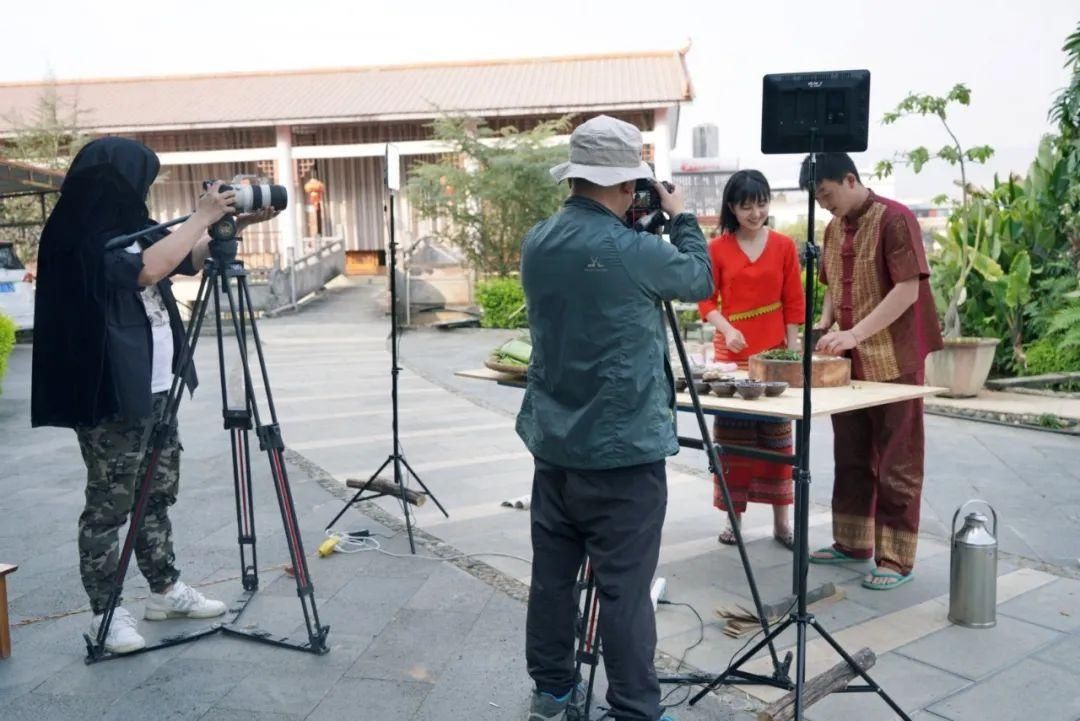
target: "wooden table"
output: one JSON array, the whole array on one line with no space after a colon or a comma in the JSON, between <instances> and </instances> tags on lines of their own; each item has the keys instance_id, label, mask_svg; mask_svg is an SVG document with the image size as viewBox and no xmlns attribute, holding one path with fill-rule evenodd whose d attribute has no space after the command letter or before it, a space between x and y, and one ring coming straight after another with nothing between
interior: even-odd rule
<instances>
[{"instance_id":1,"label":"wooden table","mask_svg":"<svg viewBox=\"0 0 1080 721\"><path fill-rule=\"evenodd\" d=\"M814 388L811 392L812 416L817 417L932 396L947 390L946 388L863 381L854 381L848 386L829 388ZM739 397L723 398L708 394L698 396L705 414L715 415L733 413L792 420L802 419L803 393L802 388L789 388L780 396L773 398L763 397L753 400L746 400ZM524 378L517 375L480 368L470 370L458 371L455 375L466 378L496 382L502 385L525 387ZM675 399L679 410L692 411L693 407L689 393L678 393ZM746 377L745 371L729 374L738 377Z\"/></svg>"},{"instance_id":2,"label":"wooden table","mask_svg":"<svg viewBox=\"0 0 1080 721\"><path fill-rule=\"evenodd\" d=\"M5 659L9 657L11 653L11 642L9 621L8 614L8 606L6 584L6 576L11 573L17 570L18 566L11 564L0 563L0 659Z\"/></svg>"},{"instance_id":3,"label":"wooden table","mask_svg":"<svg viewBox=\"0 0 1080 721\"><path fill-rule=\"evenodd\" d=\"M811 417L822 417L844 412L932 396L948 389L937 387L861 381L853 381L850 385L830 388L812 388L811 393ZM803 419L803 388L788 388L778 397L747 400L737 397L726 398L708 394L698 394L703 413L711 415L737 414L796 421L796 449ZM516 374L495 371L485 367L455 372L458 377L487 381L520 388L526 385L524 377ZM783 463L797 467L800 454L788 455L762 449L726 446L722 452L740 456ZM793 594L771 605L789 608L799 589L799 564L793 564ZM677 393L676 398L677 409L685 411L694 411L689 393ZM680 436L678 440L681 447L705 449L705 440ZM831 588L831 584L824 584L821 588L808 590L808 597L822 597L826 587ZM737 371L726 375L742 378L748 377L746 371Z\"/></svg>"}]
</instances>

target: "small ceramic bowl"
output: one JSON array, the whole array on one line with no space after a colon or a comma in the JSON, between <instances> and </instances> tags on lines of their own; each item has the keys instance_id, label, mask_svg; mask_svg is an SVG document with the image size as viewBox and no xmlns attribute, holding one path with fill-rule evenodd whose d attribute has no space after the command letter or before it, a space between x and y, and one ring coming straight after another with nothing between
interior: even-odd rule
<instances>
[{"instance_id":1,"label":"small ceramic bowl","mask_svg":"<svg viewBox=\"0 0 1080 721\"><path fill-rule=\"evenodd\" d=\"M764 394L766 388L766 384L762 382L753 380L743 380L735 383L735 392L745 400L751 400L759 398Z\"/></svg>"},{"instance_id":2,"label":"small ceramic bowl","mask_svg":"<svg viewBox=\"0 0 1080 721\"><path fill-rule=\"evenodd\" d=\"M682 392L686 390L687 386L687 382L685 377L675 377L674 381L676 392Z\"/></svg>"},{"instance_id":3,"label":"small ceramic bowl","mask_svg":"<svg viewBox=\"0 0 1080 721\"><path fill-rule=\"evenodd\" d=\"M780 381L773 381L765 383L765 395L768 397L776 397L781 395L789 386L788 382Z\"/></svg>"},{"instance_id":4,"label":"small ceramic bowl","mask_svg":"<svg viewBox=\"0 0 1080 721\"><path fill-rule=\"evenodd\" d=\"M732 378L723 377L710 382L710 388L713 394L719 397L732 397L735 393L735 383Z\"/></svg>"},{"instance_id":5,"label":"small ceramic bowl","mask_svg":"<svg viewBox=\"0 0 1080 721\"><path fill-rule=\"evenodd\" d=\"M709 383L699 380L695 379L694 386L696 390L699 395L704 395L709 393L710 389Z\"/></svg>"}]
</instances>

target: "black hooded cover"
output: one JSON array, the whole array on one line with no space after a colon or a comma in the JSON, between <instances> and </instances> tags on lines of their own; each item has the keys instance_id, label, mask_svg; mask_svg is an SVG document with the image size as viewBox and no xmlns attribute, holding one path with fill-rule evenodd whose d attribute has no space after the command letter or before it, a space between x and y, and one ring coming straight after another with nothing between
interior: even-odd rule
<instances>
[{"instance_id":1,"label":"black hooded cover","mask_svg":"<svg viewBox=\"0 0 1080 721\"><path fill-rule=\"evenodd\" d=\"M61 195L44 228L39 247L34 334L31 415L32 426L93 426L117 414L134 419L150 415L151 334L137 279L142 267L141 255L126 252L123 248L105 251L106 240L151 226L145 202L160 166L156 155L142 144L122 138L103 138L87 144L74 158L61 189ZM167 279L158 285L170 314L174 340L174 370L184 342L183 329ZM144 241L144 246L163 236L163 232ZM194 387L193 376L187 385Z\"/></svg>"}]
</instances>

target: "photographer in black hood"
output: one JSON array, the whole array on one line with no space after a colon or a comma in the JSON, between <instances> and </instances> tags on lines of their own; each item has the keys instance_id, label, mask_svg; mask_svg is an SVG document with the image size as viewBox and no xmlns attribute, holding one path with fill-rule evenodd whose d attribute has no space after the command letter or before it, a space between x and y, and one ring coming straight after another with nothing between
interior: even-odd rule
<instances>
[{"instance_id":1,"label":"photographer in black hood","mask_svg":"<svg viewBox=\"0 0 1080 721\"><path fill-rule=\"evenodd\" d=\"M173 232L157 231L128 246L106 250L107 240L157 224L149 218L146 202L161 163L149 148L132 140L112 137L92 141L75 156L63 184L59 200L47 222L40 241L34 330L31 425L74 428L87 470L86 504L79 520L80 571L94 614L90 634L95 636L108 601L118 563L118 535L133 504L154 423L161 417L172 380L186 352L186 338L168 277L176 273L196 275L209 253L207 227L232 210L234 192L220 192L218 182L199 198L196 212ZM175 503L179 477L180 444L175 427L171 429L151 486L145 515L134 545L138 564L152 591L144 612L147 619L218 616L226 612L224 603L207 599L181 581L175 567L168 507ZM118 606L105 643L107 651L123 654L145 646L131 614ZM193 368L185 369L183 383L192 392L197 383ZM241 218L242 226L272 217L268 212Z\"/></svg>"}]
</instances>

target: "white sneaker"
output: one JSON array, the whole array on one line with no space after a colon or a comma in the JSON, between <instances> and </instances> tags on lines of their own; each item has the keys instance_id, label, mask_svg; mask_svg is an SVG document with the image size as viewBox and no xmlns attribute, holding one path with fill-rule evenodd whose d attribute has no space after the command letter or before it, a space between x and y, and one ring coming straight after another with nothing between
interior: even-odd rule
<instances>
[{"instance_id":1,"label":"white sneaker","mask_svg":"<svg viewBox=\"0 0 1080 721\"><path fill-rule=\"evenodd\" d=\"M177 581L169 592L165 594L151 593L145 607L144 619L154 621L165 620L169 618L210 618L222 615L226 612L227 608L223 602L206 598L200 593L183 582Z\"/></svg>"},{"instance_id":2,"label":"white sneaker","mask_svg":"<svg viewBox=\"0 0 1080 721\"><path fill-rule=\"evenodd\" d=\"M144 648L146 644L144 638L136 632L137 622L127 610L118 606L114 611L113 617L104 642L104 647L107 652L118 654L130 653ZM91 638L96 639L104 614L94 615L90 625L90 632Z\"/></svg>"}]
</instances>

